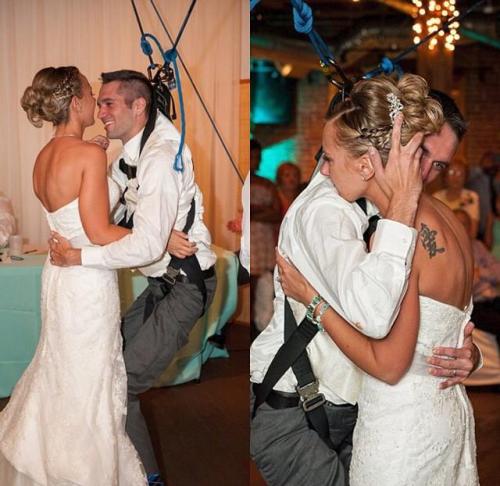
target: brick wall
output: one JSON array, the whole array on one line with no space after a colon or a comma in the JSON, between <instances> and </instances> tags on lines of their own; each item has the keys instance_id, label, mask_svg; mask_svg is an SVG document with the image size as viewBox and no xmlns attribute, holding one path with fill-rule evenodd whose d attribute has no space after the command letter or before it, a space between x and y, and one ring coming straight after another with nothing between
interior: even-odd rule
<instances>
[{"instance_id":1,"label":"brick wall","mask_svg":"<svg viewBox=\"0 0 500 486\"><path fill-rule=\"evenodd\" d=\"M468 164L477 164L485 151L492 151L500 154L500 50L488 46L476 44L458 49L455 61L456 70L455 81L456 91L460 97L459 101L469 125L467 134L464 140L463 152Z\"/></svg>"},{"instance_id":2,"label":"brick wall","mask_svg":"<svg viewBox=\"0 0 500 486\"><path fill-rule=\"evenodd\" d=\"M469 129L459 153L469 164L477 163L484 152L490 149L500 155L500 50L481 44L474 44L469 46L461 46L456 52L454 63L454 88L451 94L457 102L469 123ZM289 138L295 138L297 146L296 161L302 169L303 181L308 179L315 165L314 156L321 144L321 134L324 123L324 117L329 101L334 93L334 89L320 72L316 72L298 81L296 89L296 115L293 122L286 126L269 126L259 125L254 128L253 133L265 147Z\"/></svg>"},{"instance_id":3,"label":"brick wall","mask_svg":"<svg viewBox=\"0 0 500 486\"><path fill-rule=\"evenodd\" d=\"M321 73L312 73L297 82L296 91L295 117L289 125L256 125L253 130L254 135L264 147L277 143L283 140L293 138L296 142L296 153L295 162L301 167L303 180L308 180L315 164L314 157L321 144L321 137L325 113L330 99L333 94L333 89Z\"/></svg>"}]
</instances>

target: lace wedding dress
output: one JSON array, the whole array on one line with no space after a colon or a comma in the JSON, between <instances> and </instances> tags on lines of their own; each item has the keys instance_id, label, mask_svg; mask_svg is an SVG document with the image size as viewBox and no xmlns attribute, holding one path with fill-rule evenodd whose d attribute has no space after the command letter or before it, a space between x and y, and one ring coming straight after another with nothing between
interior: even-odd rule
<instances>
[{"instance_id":1,"label":"lace wedding dress","mask_svg":"<svg viewBox=\"0 0 500 486\"><path fill-rule=\"evenodd\" d=\"M350 486L473 486L478 484L473 412L463 385L454 386L442 391L438 387L440 381L428 374L425 357L432 355L432 348L437 345L460 346L463 339L463 329L469 320L471 305L467 311L421 296L420 301L420 326L415 355L410 369L397 385L391 386L365 374L359 404L359 414L353 440L353 454L350 472Z\"/></svg>"},{"instance_id":2,"label":"lace wedding dress","mask_svg":"<svg viewBox=\"0 0 500 486\"><path fill-rule=\"evenodd\" d=\"M146 477L136 451L125 432L127 388L120 330L120 307L116 272L78 266L64 268L52 266L47 259L42 274L41 314L42 320L40 339L33 359L17 384L7 406L0 415L0 486L141 486L147 484ZM91 244L84 232L79 215L77 199L47 215L50 227L70 240L74 248ZM112 208L118 198L118 187L109 180Z\"/></svg>"}]
</instances>

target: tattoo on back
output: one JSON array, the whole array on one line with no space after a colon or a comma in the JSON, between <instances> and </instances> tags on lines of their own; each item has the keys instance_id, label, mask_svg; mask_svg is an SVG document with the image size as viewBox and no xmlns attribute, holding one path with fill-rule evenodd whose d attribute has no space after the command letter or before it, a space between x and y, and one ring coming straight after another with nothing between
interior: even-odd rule
<instances>
[{"instance_id":1,"label":"tattoo on back","mask_svg":"<svg viewBox=\"0 0 500 486\"><path fill-rule=\"evenodd\" d=\"M432 230L425 224L421 222L421 229L419 233L420 238L422 244L424 248L428 253L430 258L436 256L436 254L445 252L445 247L437 248L436 238L437 232L436 230Z\"/></svg>"}]
</instances>

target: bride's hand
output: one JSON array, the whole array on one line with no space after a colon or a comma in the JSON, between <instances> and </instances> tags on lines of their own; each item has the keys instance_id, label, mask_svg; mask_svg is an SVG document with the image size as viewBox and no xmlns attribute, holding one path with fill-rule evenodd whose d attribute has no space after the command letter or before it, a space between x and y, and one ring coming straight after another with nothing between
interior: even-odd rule
<instances>
[{"instance_id":1,"label":"bride's hand","mask_svg":"<svg viewBox=\"0 0 500 486\"><path fill-rule=\"evenodd\" d=\"M279 250L276 248L276 260L278 267L281 285L284 293L295 300L302 303L307 306L317 294L315 290L296 268L280 255Z\"/></svg>"}]
</instances>

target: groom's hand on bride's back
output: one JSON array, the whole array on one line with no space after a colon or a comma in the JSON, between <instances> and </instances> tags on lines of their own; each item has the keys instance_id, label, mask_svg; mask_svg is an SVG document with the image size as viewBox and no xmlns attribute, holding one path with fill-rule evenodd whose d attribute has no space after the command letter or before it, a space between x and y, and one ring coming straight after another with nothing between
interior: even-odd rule
<instances>
[{"instance_id":1,"label":"groom's hand on bride's back","mask_svg":"<svg viewBox=\"0 0 500 486\"><path fill-rule=\"evenodd\" d=\"M446 377L447 379L440 384L440 388L444 389L456 384L463 383L478 366L481 358L479 350L472 340L472 332L474 328L474 324L469 321L464 330L464 341L461 348L445 347L438 347L434 348L432 357L428 358L428 363L433 366L429 369L429 373L438 377Z\"/></svg>"},{"instance_id":2,"label":"groom's hand on bride's back","mask_svg":"<svg viewBox=\"0 0 500 486\"><path fill-rule=\"evenodd\" d=\"M56 232L51 232L51 236L48 241L49 245L50 263L57 266L68 266L81 265L81 250L73 248L68 240L60 235Z\"/></svg>"}]
</instances>

